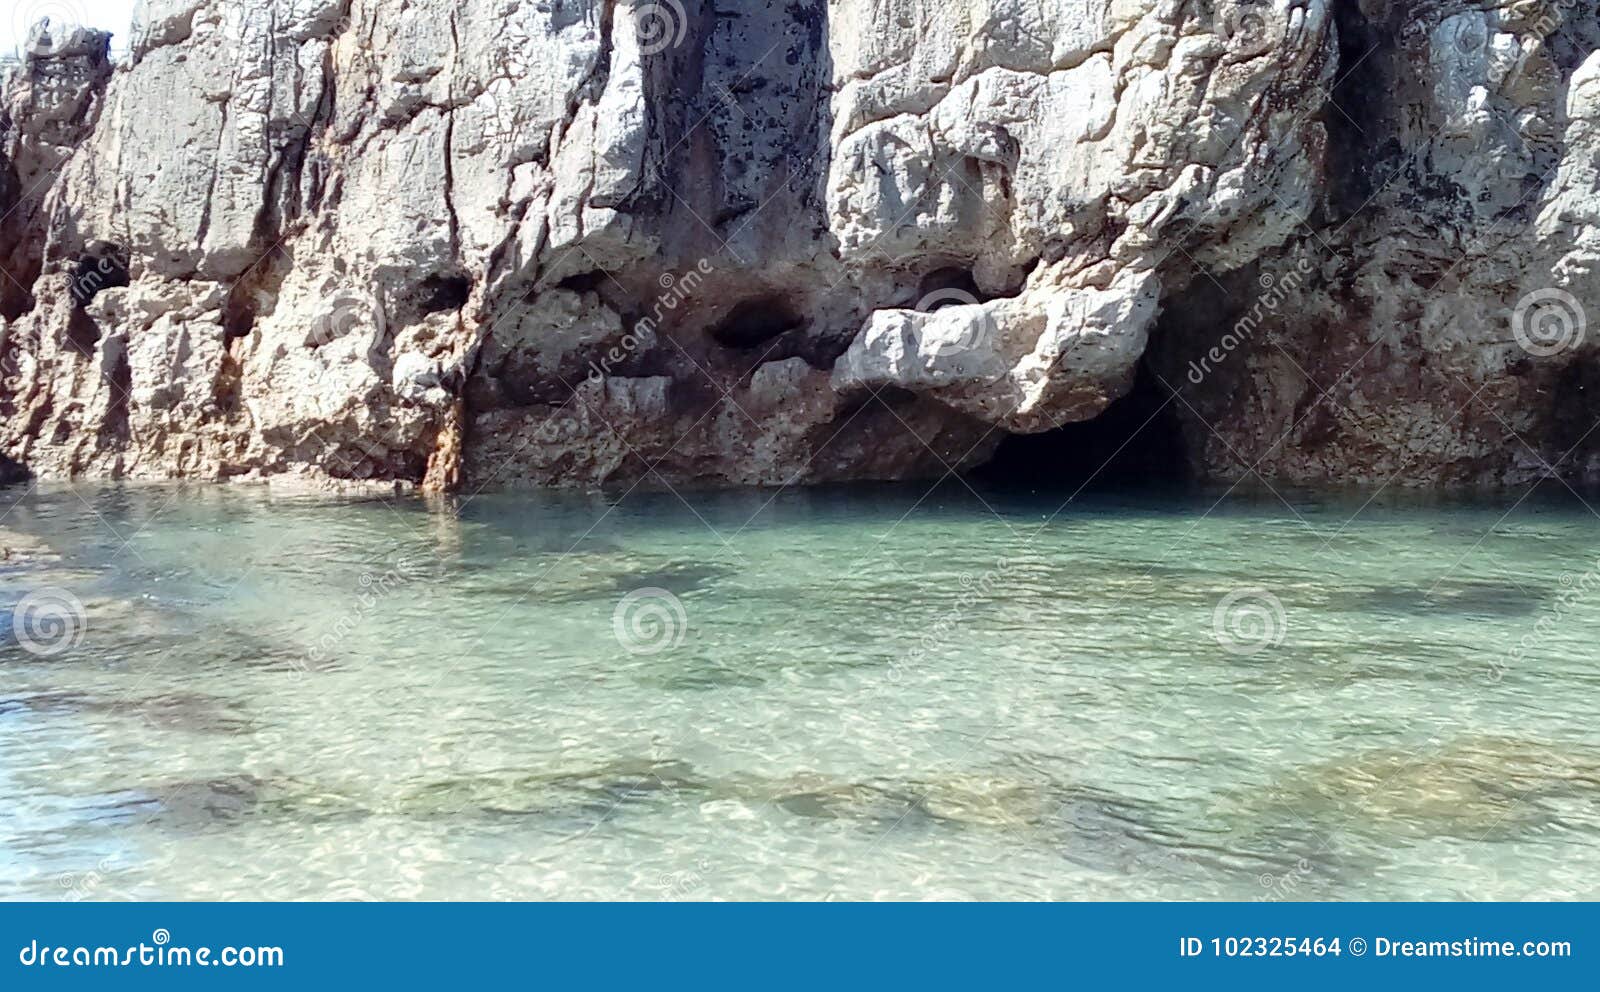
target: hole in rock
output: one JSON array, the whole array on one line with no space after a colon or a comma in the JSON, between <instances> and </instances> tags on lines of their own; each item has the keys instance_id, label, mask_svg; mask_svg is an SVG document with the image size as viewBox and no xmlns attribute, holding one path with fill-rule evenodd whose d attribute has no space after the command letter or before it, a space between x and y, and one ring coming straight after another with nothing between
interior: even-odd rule
<instances>
[{"instance_id":1,"label":"hole in rock","mask_svg":"<svg viewBox=\"0 0 1600 992\"><path fill-rule=\"evenodd\" d=\"M558 288L580 293L597 291L609 278L604 271L593 270L566 277L556 284Z\"/></svg>"},{"instance_id":2,"label":"hole in rock","mask_svg":"<svg viewBox=\"0 0 1600 992\"><path fill-rule=\"evenodd\" d=\"M1190 481L1191 476L1177 411L1164 385L1140 363L1133 387L1096 417L1037 434L1015 434L1004 439L992 460L974 473L975 477L1006 488L1046 488L1113 490L1141 487L1175 487Z\"/></svg>"},{"instance_id":3,"label":"hole in rock","mask_svg":"<svg viewBox=\"0 0 1600 992\"><path fill-rule=\"evenodd\" d=\"M1588 358L1579 358L1566 365L1557 375L1554 386L1547 391L1551 398L1547 413L1546 435L1552 451L1560 454L1563 466L1578 466L1600 453L1600 431L1591 430L1600 418L1600 363Z\"/></svg>"},{"instance_id":4,"label":"hole in rock","mask_svg":"<svg viewBox=\"0 0 1600 992\"><path fill-rule=\"evenodd\" d=\"M86 307L102 290L109 288L129 286L128 254L116 244L97 243L81 256L74 267L70 290L72 297L79 308Z\"/></svg>"},{"instance_id":5,"label":"hole in rock","mask_svg":"<svg viewBox=\"0 0 1600 992\"><path fill-rule=\"evenodd\" d=\"M93 242L73 265L69 290L73 303L66 330L66 339L70 347L82 357L91 356L102 335L101 328L87 311L88 305L105 289L129 286L128 255L120 246L106 242Z\"/></svg>"},{"instance_id":6,"label":"hole in rock","mask_svg":"<svg viewBox=\"0 0 1600 992\"><path fill-rule=\"evenodd\" d=\"M918 289L918 299L929 301L927 309L937 309L950 305L958 305L965 302L984 302L987 298L981 292L970 270L957 267L946 267L930 272L921 279ZM961 300L962 296L970 297L970 300Z\"/></svg>"},{"instance_id":7,"label":"hole in rock","mask_svg":"<svg viewBox=\"0 0 1600 992\"><path fill-rule=\"evenodd\" d=\"M33 305L32 295L25 287L31 280L24 281L0 266L0 318L9 321L17 319L30 311Z\"/></svg>"},{"instance_id":8,"label":"hole in rock","mask_svg":"<svg viewBox=\"0 0 1600 992\"><path fill-rule=\"evenodd\" d=\"M423 315L460 309L467 304L471 289L471 282L467 277L460 275L441 275L436 274L425 278L419 286L421 298L420 308Z\"/></svg>"},{"instance_id":9,"label":"hole in rock","mask_svg":"<svg viewBox=\"0 0 1600 992\"><path fill-rule=\"evenodd\" d=\"M752 349L803 325L804 321L789 302L778 296L767 296L742 302L734 307L731 313L710 330L711 338L722 346L735 349Z\"/></svg>"},{"instance_id":10,"label":"hole in rock","mask_svg":"<svg viewBox=\"0 0 1600 992\"><path fill-rule=\"evenodd\" d=\"M248 336L253 330L258 314L259 306L254 294L236 284L224 300L223 311L223 323L225 340L229 341Z\"/></svg>"},{"instance_id":11,"label":"hole in rock","mask_svg":"<svg viewBox=\"0 0 1600 992\"><path fill-rule=\"evenodd\" d=\"M19 462L0 452L0 486L5 486L28 480L32 475L24 463Z\"/></svg>"}]
</instances>

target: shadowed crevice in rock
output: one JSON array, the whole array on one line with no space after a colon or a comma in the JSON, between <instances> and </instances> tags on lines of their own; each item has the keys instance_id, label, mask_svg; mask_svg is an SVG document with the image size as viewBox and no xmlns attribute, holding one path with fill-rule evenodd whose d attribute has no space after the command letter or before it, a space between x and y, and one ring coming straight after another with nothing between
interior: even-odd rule
<instances>
[{"instance_id":1,"label":"shadowed crevice in rock","mask_svg":"<svg viewBox=\"0 0 1600 992\"><path fill-rule=\"evenodd\" d=\"M14 252L0 257L0 319L15 320L32 307L31 294L27 291L35 276L24 270L24 263L15 258ZM0 219L0 241L8 245L19 245L22 239L16 225L11 222L22 192L15 168L0 149ZM0 117L0 134L9 129L9 123Z\"/></svg>"},{"instance_id":2,"label":"shadowed crevice in rock","mask_svg":"<svg viewBox=\"0 0 1600 992\"><path fill-rule=\"evenodd\" d=\"M109 55L110 34L63 24L51 24L45 19L32 26L23 45L26 56L19 65L0 67L4 80L0 82L0 319L17 320L35 307L33 292L42 273L48 233L45 206L58 168L97 125L113 69Z\"/></svg>"},{"instance_id":3,"label":"shadowed crevice in rock","mask_svg":"<svg viewBox=\"0 0 1600 992\"><path fill-rule=\"evenodd\" d=\"M1096 417L1040 433L1007 435L989 462L971 474L976 478L1005 489L1116 490L1145 487L1180 487L1192 481L1190 459L1173 395L1142 362L1131 389Z\"/></svg>"},{"instance_id":4,"label":"shadowed crevice in rock","mask_svg":"<svg viewBox=\"0 0 1600 992\"><path fill-rule=\"evenodd\" d=\"M1383 125L1391 95L1390 87L1399 83L1385 75L1392 63L1395 38L1392 25L1370 22L1358 3L1338 4L1333 11L1336 19L1339 58L1336 82L1327 108L1322 117L1329 134L1329 156L1327 210L1340 221L1350 218L1367 204L1383 179L1374 172L1381 162L1402 160L1406 152Z\"/></svg>"},{"instance_id":5,"label":"shadowed crevice in rock","mask_svg":"<svg viewBox=\"0 0 1600 992\"><path fill-rule=\"evenodd\" d=\"M435 274L426 278L418 288L419 300L418 307L422 315L457 311L466 305L470 297L472 285L469 277L461 274Z\"/></svg>"},{"instance_id":6,"label":"shadowed crevice in rock","mask_svg":"<svg viewBox=\"0 0 1600 992\"><path fill-rule=\"evenodd\" d=\"M1550 441L1552 458L1558 458L1565 464L1577 467L1576 480L1588 486L1600 485L1600 432L1593 429L1600 421L1600 358L1586 355L1574 358L1561 369L1547 394L1542 435Z\"/></svg>"},{"instance_id":7,"label":"shadowed crevice in rock","mask_svg":"<svg viewBox=\"0 0 1600 992\"><path fill-rule=\"evenodd\" d=\"M785 298L775 295L767 295L738 303L729 314L709 330L710 335L715 342L724 347L741 350L755 349L775 338L804 327L804 319Z\"/></svg>"},{"instance_id":8,"label":"shadowed crevice in rock","mask_svg":"<svg viewBox=\"0 0 1600 992\"><path fill-rule=\"evenodd\" d=\"M129 286L129 254L123 246L105 242L99 242L90 245L87 251L79 257L73 268L71 284L71 292L74 302L81 308L86 308L102 290L110 288L123 288Z\"/></svg>"}]
</instances>

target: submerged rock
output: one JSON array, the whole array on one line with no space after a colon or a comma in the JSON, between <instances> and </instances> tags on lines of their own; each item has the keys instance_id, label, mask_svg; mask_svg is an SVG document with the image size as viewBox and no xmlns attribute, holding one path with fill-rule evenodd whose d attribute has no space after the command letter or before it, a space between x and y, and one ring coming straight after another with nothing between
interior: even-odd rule
<instances>
[{"instance_id":1,"label":"submerged rock","mask_svg":"<svg viewBox=\"0 0 1600 992\"><path fill-rule=\"evenodd\" d=\"M1330 832L1405 834L1421 837L1448 836L1472 841L1521 839L1544 830L1600 827L1596 803L1600 798L1600 756L1591 748L1496 737L1470 737L1429 741L1412 750L1374 750L1306 768L1303 772L1264 791L1269 807L1286 809Z\"/></svg>"}]
</instances>

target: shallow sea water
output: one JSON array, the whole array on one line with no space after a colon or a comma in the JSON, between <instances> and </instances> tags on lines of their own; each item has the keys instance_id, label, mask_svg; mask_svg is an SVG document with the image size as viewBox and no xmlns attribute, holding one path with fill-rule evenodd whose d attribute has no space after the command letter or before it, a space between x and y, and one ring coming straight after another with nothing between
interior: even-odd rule
<instances>
[{"instance_id":1,"label":"shallow sea water","mask_svg":"<svg viewBox=\"0 0 1600 992\"><path fill-rule=\"evenodd\" d=\"M1571 496L1439 501L1361 494L1093 496L974 492L962 485L609 497L519 492L450 501L332 499L241 487L47 487L0 492L0 898L67 899L1152 899L1600 898L1600 518Z\"/></svg>"}]
</instances>

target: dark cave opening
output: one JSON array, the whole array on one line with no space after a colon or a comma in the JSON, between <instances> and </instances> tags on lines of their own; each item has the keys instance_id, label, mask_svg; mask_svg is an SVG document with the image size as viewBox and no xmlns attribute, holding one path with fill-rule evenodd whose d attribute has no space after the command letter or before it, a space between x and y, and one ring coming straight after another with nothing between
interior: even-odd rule
<instances>
[{"instance_id":1,"label":"dark cave opening","mask_svg":"<svg viewBox=\"0 0 1600 992\"><path fill-rule=\"evenodd\" d=\"M972 474L974 478L1002 488L1113 491L1147 488L1177 488L1193 480L1177 410L1166 387L1141 362L1132 388L1096 417L1037 434L1015 434L1005 438L991 460Z\"/></svg>"},{"instance_id":2,"label":"dark cave opening","mask_svg":"<svg viewBox=\"0 0 1600 992\"><path fill-rule=\"evenodd\" d=\"M69 319L66 334L67 343L82 357L91 357L101 336L101 328L86 310L88 306L104 289L127 287L130 283L128 254L120 246L104 242L98 242L89 246L88 250L74 263L69 291L74 303Z\"/></svg>"},{"instance_id":3,"label":"dark cave opening","mask_svg":"<svg viewBox=\"0 0 1600 992\"><path fill-rule=\"evenodd\" d=\"M421 298L420 310L423 315L460 310L469 301L472 284L467 276L455 274L432 274L422 281L419 288Z\"/></svg>"},{"instance_id":4,"label":"dark cave opening","mask_svg":"<svg viewBox=\"0 0 1600 992\"><path fill-rule=\"evenodd\" d=\"M563 278L556 284L557 288L579 293L592 292L598 291L610 277L603 270L592 270Z\"/></svg>"},{"instance_id":5,"label":"dark cave opening","mask_svg":"<svg viewBox=\"0 0 1600 992\"><path fill-rule=\"evenodd\" d=\"M86 307L103 289L129 286L129 261L127 252L116 245L99 242L79 258L74 267L70 291L78 307Z\"/></svg>"},{"instance_id":6,"label":"dark cave opening","mask_svg":"<svg viewBox=\"0 0 1600 992\"><path fill-rule=\"evenodd\" d=\"M952 305L969 301L959 299L964 295L974 302L979 302L985 299L970 270L958 267L944 267L929 273L920 280L918 290L919 300L930 301L929 309L939 309L939 304Z\"/></svg>"},{"instance_id":7,"label":"dark cave opening","mask_svg":"<svg viewBox=\"0 0 1600 992\"><path fill-rule=\"evenodd\" d=\"M1555 461L1555 467L1580 476L1585 468L1600 452L1600 432L1592 429L1600 420L1600 364L1587 357L1580 357L1564 366L1547 392L1551 398L1545 413L1545 434L1550 447L1548 458Z\"/></svg>"},{"instance_id":8,"label":"dark cave opening","mask_svg":"<svg viewBox=\"0 0 1600 992\"><path fill-rule=\"evenodd\" d=\"M735 306L728 316L716 324L709 332L712 339L722 346L739 350L755 348L802 326L805 322L789 302L778 296L765 296L744 301Z\"/></svg>"},{"instance_id":9,"label":"dark cave opening","mask_svg":"<svg viewBox=\"0 0 1600 992\"><path fill-rule=\"evenodd\" d=\"M231 341L248 336L253 331L255 322L259 314L258 303L254 294L235 284L224 300L223 311L223 322L225 341Z\"/></svg>"}]
</instances>

